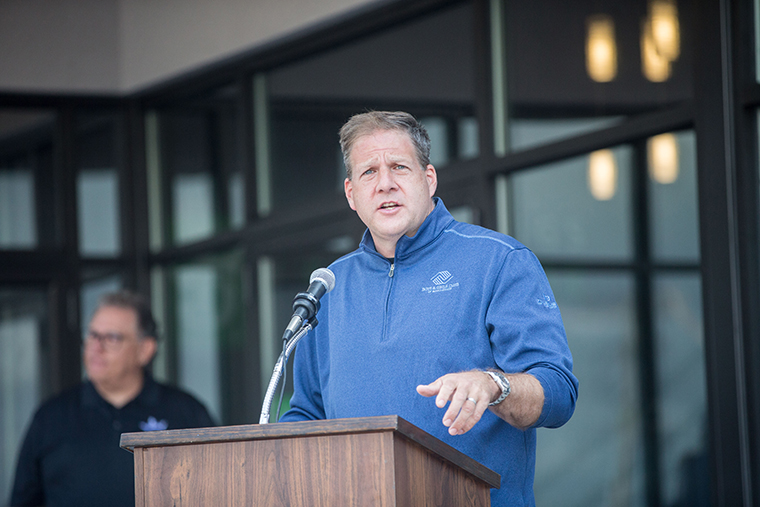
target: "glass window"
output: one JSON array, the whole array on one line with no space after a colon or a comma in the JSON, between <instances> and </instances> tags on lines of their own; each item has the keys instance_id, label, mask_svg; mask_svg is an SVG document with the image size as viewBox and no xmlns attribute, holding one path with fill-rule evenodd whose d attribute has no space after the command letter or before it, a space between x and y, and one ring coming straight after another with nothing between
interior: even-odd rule
<instances>
[{"instance_id":1,"label":"glass window","mask_svg":"<svg viewBox=\"0 0 760 507\"><path fill-rule=\"evenodd\" d=\"M497 155L600 129L620 121L626 117L677 103L692 97L691 49L680 41L688 35L691 3L675 0L655 0L576 2L559 3L545 0L526 2L492 0L492 23L496 134L495 145Z\"/></svg>"},{"instance_id":2,"label":"glass window","mask_svg":"<svg viewBox=\"0 0 760 507\"><path fill-rule=\"evenodd\" d=\"M46 293L44 289L18 289L0 288L0 415L0 498L9 499L19 450L32 416L42 398L46 395L47 381L46 375L49 370L46 366L48 326Z\"/></svg>"},{"instance_id":3,"label":"glass window","mask_svg":"<svg viewBox=\"0 0 760 507\"><path fill-rule=\"evenodd\" d=\"M754 31L755 53L755 79L760 82L760 0L754 0Z\"/></svg>"},{"instance_id":4,"label":"glass window","mask_svg":"<svg viewBox=\"0 0 760 507\"><path fill-rule=\"evenodd\" d=\"M574 272L546 270L560 308L574 360L574 372L580 382L580 392L574 416L559 430L539 430L538 436L535 485L536 505L561 505L567 507L577 507L613 505L645 506L642 419L638 416L640 403L639 359L635 305L635 287L633 277L625 273Z\"/></svg>"},{"instance_id":5,"label":"glass window","mask_svg":"<svg viewBox=\"0 0 760 507\"><path fill-rule=\"evenodd\" d=\"M96 278L83 282L80 291L80 326L83 334L88 330L89 322L97 308L100 297L105 294L118 291L123 288L122 276L117 274L113 274Z\"/></svg>"},{"instance_id":6,"label":"glass window","mask_svg":"<svg viewBox=\"0 0 760 507\"><path fill-rule=\"evenodd\" d=\"M78 122L78 142L77 192L79 249L82 255L99 256L115 256L121 252L121 233L119 189L119 158L118 147L120 135L117 115L103 115L82 115Z\"/></svg>"},{"instance_id":7,"label":"glass window","mask_svg":"<svg viewBox=\"0 0 760 507\"><path fill-rule=\"evenodd\" d=\"M433 160L440 172L456 160L475 157L478 153L478 136L475 107L473 11L470 3L444 9L420 19L392 27L347 45L277 69L267 75L268 109L271 145L269 177L259 176L259 181L271 181L272 211L311 204L316 197L339 203L343 198L345 172L339 150L337 133L342 124L353 114L368 110L405 110L419 118L428 128L433 141Z\"/></svg>"},{"instance_id":8,"label":"glass window","mask_svg":"<svg viewBox=\"0 0 760 507\"><path fill-rule=\"evenodd\" d=\"M591 131L600 130L621 122L625 118L615 117L616 118L566 119L559 118L550 120L513 118L510 123L510 145L512 150L516 151L555 141L572 137Z\"/></svg>"},{"instance_id":9,"label":"glass window","mask_svg":"<svg viewBox=\"0 0 760 507\"><path fill-rule=\"evenodd\" d=\"M609 150L601 150L588 155L565 160L515 174L510 178L509 200L512 204L512 234L542 258L560 258L564 260L629 260L633 257L631 212L632 214L631 179L634 151L626 145Z\"/></svg>"},{"instance_id":10,"label":"glass window","mask_svg":"<svg viewBox=\"0 0 760 507\"><path fill-rule=\"evenodd\" d=\"M701 502L710 497L709 479L708 436L705 359L700 276L696 273L677 273L656 275L653 285L653 296L657 390L657 404L661 493L661 505L708 505Z\"/></svg>"},{"instance_id":11,"label":"glass window","mask_svg":"<svg viewBox=\"0 0 760 507\"><path fill-rule=\"evenodd\" d=\"M4 168L0 173L0 244L5 248L13 247L25 249L34 249L37 244L37 235L35 201L35 183L34 172L30 169L22 167L15 168Z\"/></svg>"},{"instance_id":12,"label":"glass window","mask_svg":"<svg viewBox=\"0 0 760 507\"><path fill-rule=\"evenodd\" d=\"M177 343L178 383L197 395L206 405L216 420L220 419L222 405L219 342L219 312L215 301L219 286L214 266L199 264L178 266L175 271L177 318Z\"/></svg>"},{"instance_id":13,"label":"glass window","mask_svg":"<svg viewBox=\"0 0 760 507\"><path fill-rule=\"evenodd\" d=\"M205 404L215 421L222 424L241 423L238 404L243 402L233 398L235 391L239 393L244 390L245 371L251 367L246 361L242 290L243 255L238 251L227 252L176 265L169 270L170 307L171 311L166 333L176 353L176 374L177 384L195 395Z\"/></svg>"},{"instance_id":14,"label":"glass window","mask_svg":"<svg viewBox=\"0 0 760 507\"><path fill-rule=\"evenodd\" d=\"M0 249L31 249L55 244L59 238L60 232L54 225L56 210L54 195L55 182L53 166L53 138L56 115L48 111L26 110L0 110Z\"/></svg>"},{"instance_id":15,"label":"glass window","mask_svg":"<svg viewBox=\"0 0 760 507\"><path fill-rule=\"evenodd\" d=\"M259 330L261 347L260 352L260 366L262 389L262 399L272 375L273 368L282 349L282 335L293 313L292 306L293 300L297 293L302 292L308 287L311 273L317 268L326 267L338 257L355 249L359 241L348 236L339 236L313 247L309 255L281 253L260 257L258 261L258 274ZM288 366L281 416L289 407L289 400L293 390L292 379L292 354ZM273 423L277 414L280 384L270 412Z\"/></svg>"},{"instance_id":16,"label":"glass window","mask_svg":"<svg viewBox=\"0 0 760 507\"><path fill-rule=\"evenodd\" d=\"M80 289L80 330L84 338L89 328L89 323L98 305L99 299L103 294L117 291L122 289L122 277L116 274L101 276L93 275L85 272L85 276L92 279L83 282ZM82 378L86 378L86 373L84 361L82 361L81 368Z\"/></svg>"},{"instance_id":17,"label":"glass window","mask_svg":"<svg viewBox=\"0 0 760 507\"><path fill-rule=\"evenodd\" d=\"M177 245L205 239L214 234L243 226L245 219L245 195L239 127L239 87L227 86L203 94L183 102L161 108L148 116L146 127L148 139L148 167L150 191L151 243L154 248L159 248L165 243Z\"/></svg>"},{"instance_id":18,"label":"glass window","mask_svg":"<svg viewBox=\"0 0 760 507\"><path fill-rule=\"evenodd\" d=\"M696 140L693 130L674 133L666 133L647 139L647 154L649 177L649 188L651 247L653 259L658 262L699 261L699 236L696 159Z\"/></svg>"},{"instance_id":19,"label":"glass window","mask_svg":"<svg viewBox=\"0 0 760 507\"><path fill-rule=\"evenodd\" d=\"M562 312L581 390L574 417L561 430L540 432L535 489L538 503L549 505L643 505L656 494L664 505L697 505L696 500L708 498L705 364L702 331L695 145L692 131L657 136L634 146L621 146L511 174L499 180L501 222L511 221L509 229L543 261ZM632 195L640 193L649 206L647 224L636 224ZM633 251L633 245L650 239L651 252ZM642 402L650 400L655 404L654 415L642 410ZM652 322L652 330L639 328L638 322ZM668 271L668 263L689 262ZM634 177L635 166L649 173ZM576 263L580 266L572 271L565 265ZM609 262L620 263L613 271ZM645 469L647 462L657 470ZM653 146L664 139L664 146Z\"/></svg>"}]
</instances>

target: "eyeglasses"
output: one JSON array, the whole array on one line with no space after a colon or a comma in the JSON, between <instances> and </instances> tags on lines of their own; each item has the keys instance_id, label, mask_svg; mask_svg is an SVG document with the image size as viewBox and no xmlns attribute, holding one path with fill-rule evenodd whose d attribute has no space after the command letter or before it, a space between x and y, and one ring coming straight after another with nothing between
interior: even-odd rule
<instances>
[{"instance_id":1,"label":"eyeglasses","mask_svg":"<svg viewBox=\"0 0 760 507\"><path fill-rule=\"evenodd\" d=\"M123 334L114 332L100 333L90 330L84 338L84 345L93 344L97 341L105 350L114 351L120 349L126 337Z\"/></svg>"}]
</instances>

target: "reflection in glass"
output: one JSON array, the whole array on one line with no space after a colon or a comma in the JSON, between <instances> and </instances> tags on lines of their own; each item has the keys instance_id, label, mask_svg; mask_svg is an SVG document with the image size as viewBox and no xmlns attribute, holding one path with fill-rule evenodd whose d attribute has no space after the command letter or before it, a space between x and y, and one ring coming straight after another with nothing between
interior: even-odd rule
<instances>
[{"instance_id":1,"label":"reflection in glass","mask_svg":"<svg viewBox=\"0 0 760 507\"><path fill-rule=\"evenodd\" d=\"M86 332L90 321L98 304L100 297L105 294L121 290L123 285L121 275L110 275L83 282L80 291L80 325L82 333Z\"/></svg>"},{"instance_id":2,"label":"reflection in glass","mask_svg":"<svg viewBox=\"0 0 760 507\"><path fill-rule=\"evenodd\" d=\"M656 277L653 284L656 363L658 428L660 447L660 479L662 491L662 505L703 505L703 501L710 498L709 485L707 426L706 373L704 363L704 339L703 335L700 276L696 274L664 274Z\"/></svg>"},{"instance_id":3,"label":"reflection in glass","mask_svg":"<svg viewBox=\"0 0 760 507\"><path fill-rule=\"evenodd\" d=\"M654 176L650 178L648 184L651 246L653 259L659 262L698 262L700 257L699 250L699 233L696 160L696 139L693 131L684 131L671 134L664 134L650 139L662 143L674 142L664 148L664 160L657 161L650 157L649 175L666 172L662 168L668 169L668 175L659 174L658 178L665 182L672 180L669 184L655 181ZM653 164L663 164L657 169Z\"/></svg>"},{"instance_id":4,"label":"reflection in glass","mask_svg":"<svg viewBox=\"0 0 760 507\"><path fill-rule=\"evenodd\" d=\"M53 244L60 238L60 231L55 228L54 221L55 211L53 167L53 146L55 114L42 110L26 110L0 109L0 249L30 249Z\"/></svg>"},{"instance_id":5,"label":"reflection in glass","mask_svg":"<svg viewBox=\"0 0 760 507\"><path fill-rule=\"evenodd\" d=\"M754 14L754 38L755 70L755 81L760 82L760 0L753 0Z\"/></svg>"},{"instance_id":6,"label":"reflection in glass","mask_svg":"<svg viewBox=\"0 0 760 507\"><path fill-rule=\"evenodd\" d=\"M678 10L675 0L649 0L648 11L648 17L642 22L641 39L642 71L649 81L656 82L663 82L671 78L672 64L680 55L681 48L680 43L680 23L678 15Z\"/></svg>"},{"instance_id":7,"label":"reflection in glass","mask_svg":"<svg viewBox=\"0 0 760 507\"><path fill-rule=\"evenodd\" d=\"M228 187L227 192L229 197L230 209L229 214L230 226L235 229L242 228L245 224L245 191L244 180L242 172L239 172L231 174L228 181Z\"/></svg>"},{"instance_id":8,"label":"reflection in glass","mask_svg":"<svg viewBox=\"0 0 760 507\"><path fill-rule=\"evenodd\" d=\"M510 140L513 151L520 150L598 130L612 126L623 121L624 117L613 116L604 118L548 119L513 119L510 124Z\"/></svg>"},{"instance_id":9,"label":"reflection in glass","mask_svg":"<svg viewBox=\"0 0 760 507\"><path fill-rule=\"evenodd\" d=\"M617 169L617 184L615 193L607 200L596 200L589 189L587 176L589 160L586 155L542 166L528 171L515 173L510 178L512 188L510 194L512 222L511 230L516 239L524 243L539 256L569 260L626 260L632 257L631 214L631 171L633 151L628 145L611 149Z\"/></svg>"},{"instance_id":10,"label":"reflection in glass","mask_svg":"<svg viewBox=\"0 0 760 507\"><path fill-rule=\"evenodd\" d=\"M547 269L547 274L560 307L574 361L574 372L580 382L580 392L574 416L560 430L541 430L538 434L535 483L536 505L575 507L615 505L644 506L643 433L639 409L639 362L635 305L634 277L624 273L568 272Z\"/></svg>"},{"instance_id":11,"label":"reflection in glass","mask_svg":"<svg viewBox=\"0 0 760 507\"><path fill-rule=\"evenodd\" d=\"M674 134L670 133L665 133L650 138L647 142L647 151L650 177L657 183L666 184L671 184L678 178L679 152L676 138Z\"/></svg>"},{"instance_id":12,"label":"reflection in glass","mask_svg":"<svg viewBox=\"0 0 760 507\"><path fill-rule=\"evenodd\" d=\"M180 266L175 270L177 321L178 382L204 402L214 418L219 421L221 412L221 402L218 321L218 309L214 299L219 288L217 279L213 267L201 265Z\"/></svg>"},{"instance_id":13,"label":"reflection in glass","mask_svg":"<svg viewBox=\"0 0 760 507\"><path fill-rule=\"evenodd\" d=\"M176 378L179 385L195 395L205 404L215 421L225 424L242 423L239 419L240 409L233 397L238 393L244 392L245 377L241 374L251 366L245 364L246 357L243 352L245 341L242 292L242 255L238 250L178 265L169 270L170 296L167 307L172 310L166 332L176 351Z\"/></svg>"},{"instance_id":14,"label":"reflection in glass","mask_svg":"<svg viewBox=\"0 0 760 507\"><path fill-rule=\"evenodd\" d=\"M99 299L103 294L117 291L122 289L122 280L120 275L111 275L93 279L83 282L80 291L80 330L84 338L89 328L89 323L98 305ZM82 361L81 368L82 379L86 376L85 366Z\"/></svg>"},{"instance_id":15,"label":"reflection in glass","mask_svg":"<svg viewBox=\"0 0 760 507\"><path fill-rule=\"evenodd\" d=\"M119 234L120 230L118 210L118 174L116 170L110 169L95 171L83 171L78 174L77 181L77 195L80 251L85 255L113 255L118 253L120 242Z\"/></svg>"},{"instance_id":16,"label":"reflection in glass","mask_svg":"<svg viewBox=\"0 0 760 507\"><path fill-rule=\"evenodd\" d=\"M477 119L473 117L463 117L458 120L458 143L459 149L458 158L464 160L472 159L479 156L479 129Z\"/></svg>"},{"instance_id":17,"label":"reflection in glass","mask_svg":"<svg viewBox=\"0 0 760 507\"><path fill-rule=\"evenodd\" d=\"M310 275L315 269L327 266L336 259L349 251L353 250L359 245L357 240L342 236L327 241L322 245L315 247L309 255L280 254L259 257L257 265L258 271L258 288L260 348L260 361L262 389L262 397L270 379L275 362L282 349L282 335L293 313L292 304L295 295L308 287ZM288 400L292 392L292 355L288 365L287 379L283 404L280 415L289 408ZM279 394L274 402L271 412L273 421L277 411L276 405Z\"/></svg>"},{"instance_id":18,"label":"reflection in glass","mask_svg":"<svg viewBox=\"0 0 760 507\"><path fill-rule=\"evenodd\" d=\"M613 198L617 189L618 170L614 155L613 150L606 149L593 152L589 155L588 180L590 192L595 199L601 201L607 201Z\"/></svg>"},{"instance_id":19,"label":"reflection in glass","mask_svg":"<svg viewBox=\"0 0 760 507\"><path fill-rule=\"evenodd\" d=\"M116 115L84 115L78 119L77 154L78 158L77 177L77 195L79 238L79 250L84 255L118 255L121 249L120 226L119 175L118 133Z\"/></svg>"},{"instance_id":20,"label":"reflection in glass","mask_svg":"<svg viewBox=\"0 0 760 507\"><path fill-rule=\"evenodd\" d=\"M281 312L277 312L275 270L274 260L268 256L261 256L257 261L257 295L259 319L258 326L260 348L259 356L260 381L262 388L261 397L264 397L276 360L282 349L281 337L287 323L281 320L279 316ZM277 416L277 407L271 407L271 413ZM276 422L275 418L271 418L271 422Z\"/></svg>"},{"instance_id":21,"label":"reflection in glass","mask_svg":"<svg viewBox=\"0 0 760 507\"><path fill-rule=\"evenodd\" d=\"M656 44L652 36L652 29L651 22L648 20L643 23L641 34L641 50L642 72L650 82L661 83L667 81L671 76L672 69L671 62L657 51Z\"/></svg>"},{"instance_id":22,"label":"reflection in glass","mask_svg":"<svg viewBox=\"0 0 760 507\"><path fill-rule=\"evenodd\" d=\"M456 160L470 158L478 154L478 133L475 107L473 9L470 3L463 3L373 34L343 46L274 70L267 75L266 86L269 95L270 157L264 163L271 163L269 175L258 175L260 181L271 182L272 210L276 211L312 202L315 196L337 204L342 202L344 171L337 140L337 133L342 124L353 114L369 110L403 110L412 113L428 127L433 139L433 163L439 171ZM258 77L253 86L261 92L263 81Z\"/></svg>"},{"instance_id":23,"label":"reflection in glass","mask_svg":"<svg viewBox=\"0 0 760 507\"><path fill-rule=\"evenodd\" d=\"M454 219L460 222L473 224L478 225L479 223L479 217L478 210L471 206L459 206L448 209Z\"/></svg>"},{"instance_id":24,"label":"reflection in glass","mask_svg":"<svg viewBox=\"0 0 760 507\"><path fill-rule=\"evenodd\" d=\"M194 174L177 174L174 179L172 187L172 197L174 224L174 240L178 243L185 243L211 236L214 230L214 200L212 175L205 173L196 173Z\"/></svg>"},{"instance_id":25,"label":"reflection in glass","mask_svg":"<svg viewBox=\"0 0 760 507\"><path fill-rule=\"evenodd\" d=\"M608 15L595 15L588 18L587 23L586 58L587 73L595 82L610 82L617 76L617 49L615 38L614 20Z\"/></svg>"},{"instance_id":26,"label":"reflection in glass","mask_svg":"<svg viewBox=\"0 0 760 507\"><path fill-rule=\"evenodd\" d=\"M35 201L35 184L33 171L19 167L14 168L0 168L0 248L10 248L31 249L37 246L37 235Z\"/></svg>"},{"instance_id":27,"label":"reflection in glass","mask_svg":"<svg viewBox=\"0 0 760 507\"><path fill-rule=\"evenodd\" d=\"M449 154L448 129L445 119L440 117L424 117L419 119L427 131L431 140L430 163L436 167L441 167L449 162Z\"/></svg>"},{"instance_id":28,"label":"reflection in glass","mask_svg":"<svg viewBox=\"0 0 760 507\"><path fill-rule=\"evenodd\" d=\"M670 61L676 60L680 55L681 48L680 41L680 24L676 0L649 0L649 21L651 29L652 38L657 52Z\"/></svg>"},{"instance_id":29,"label":"reflection in glass","mask_svg":"<svg viewBox=\"0 0 760 507\"><path fill-rule=\"evenodd\" d=\"M45 366L48 327L47 312L47 303L45 291L40 289L0 289L0 374L0 448L0 498L5 499L9 498L17 457L25 432L33 414L45 393L46 383L45 375L48 370Z\"/></svg>"},{"instance_id":30,"label":"reflection in glass","mask_svg":"<svg viewBox=\"0 0 760 507\"><path fill-rule=\"evenodd\" d=\"M171 244L183 244L204 239L219 232L243 226L245 221L245 196L240 143L238 87L233 85L213 90L178 103L164 107L148 115L146 124L149 180L150 187L151 243L155 247L161 244L160 238L168 238ZM168 231L156 231L165 226Z\"/></svg>"},{"instance_id":31,"label":"reflection in glass","mask_svg":"<svg viewBox=\"0 0 760 507\"><path fill-rule=\"evenodd\" d=\"M679 103L692 97L691 53L688 47L679 45L684 25L678 17L689 17L690 4L682 3L680 14L673 0L651 0L647 15L647 1L621 2L610 0L560 3L543 0L528 2L492 0L493 27L492 54L505 56L493 61L495 152L497 156L598 129L621 118L656 110ZM665 74L647 70L646 62L654 61L653 57L664 63ZM529 122L534 132L527 136L519 131L522 122ZM556 125L574 124L575 128L564 130ZM647 50L642 61L642 44ZM649 20L642 30L642 18Z\"/></svg>"}]
</instances>

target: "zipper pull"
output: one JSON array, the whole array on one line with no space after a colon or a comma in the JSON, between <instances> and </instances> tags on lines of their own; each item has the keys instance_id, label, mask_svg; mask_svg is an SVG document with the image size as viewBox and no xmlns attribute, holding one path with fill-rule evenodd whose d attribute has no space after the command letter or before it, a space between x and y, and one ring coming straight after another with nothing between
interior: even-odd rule
<instances>
[{"instance_id":1,"label":"zipper pull","mask_svg":"<svg viewBox=\"0 0 760 507\"><path fill-rule=\"evenodd\" d=\"M389 277L391 277L392 278L394 274L395 264L396 263L392 263L390 269L389 273Z\"/></svg>"}]
</instances>

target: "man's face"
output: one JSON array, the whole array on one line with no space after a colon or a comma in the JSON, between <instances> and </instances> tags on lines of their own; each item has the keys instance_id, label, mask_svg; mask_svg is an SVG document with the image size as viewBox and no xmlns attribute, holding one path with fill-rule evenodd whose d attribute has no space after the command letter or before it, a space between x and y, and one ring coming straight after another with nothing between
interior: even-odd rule
<instances>
[{"instance_id":1,"label":"man's face","mask_svg":"<svg viewBox=\"0 0 760 507\"><path fill-rule=\"evenodd\" d=\"M423 169L417 160L413 144L406 133L393 130L382 130L358 138L351 151L350 158L352 177L345 180L345 193L350 206L370 230L378 252L387 257L394 257L396 241L403 235L414 236L422 223L434 207L432 199L437 186L437 174L432 164Z\"/></svg>"},{"instance_id":2,"label":"man's face","mask_svg":"<svg viewBox=\"0 0 760 507\"><path fill-rule=\"evenodd\" d=\"M116 388L141 376L143 367L147 365L155 352L156 346L155 339L149 338L142 339L139 335L136 314L134 309L106 306L99 309L92 318L84 345L83 358L88 377L94 384Z\"/></svg>"}]
</instances>

